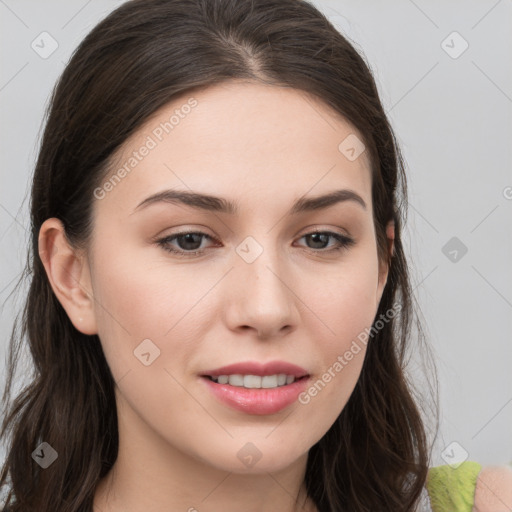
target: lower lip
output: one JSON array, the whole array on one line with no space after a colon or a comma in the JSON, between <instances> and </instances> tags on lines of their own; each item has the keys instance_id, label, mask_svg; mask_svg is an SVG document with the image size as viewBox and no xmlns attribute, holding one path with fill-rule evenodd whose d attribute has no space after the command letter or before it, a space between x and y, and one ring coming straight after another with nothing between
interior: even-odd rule
<instances>
[{"instance_id":1,"label":"lower lip","mask_svg":"<svg viewBox=\"0 0 512 512\"><path fill-rule=\"evenodd\" d=\"M201 377L211 391L219 400L233 408L248 414L261 415L267 415L276 413L284 409L289 406L297 400L299 394L307 387L308 377L303 378L294 382L291 384L275 388L257 389L252 389L217 383L206 377Z\"/></svg>"}]
</instances>

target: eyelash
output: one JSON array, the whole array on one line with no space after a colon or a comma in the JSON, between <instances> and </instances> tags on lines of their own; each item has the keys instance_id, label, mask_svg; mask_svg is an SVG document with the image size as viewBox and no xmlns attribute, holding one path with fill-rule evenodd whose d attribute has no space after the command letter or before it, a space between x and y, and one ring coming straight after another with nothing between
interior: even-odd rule
<instances>
[{"instance_id":1,"label":"eyelash","mask_svg":"<svg viewBox=\"0 0 512 512\"><path fill-rule=\"evenodd\" d=\"M213 241L218 242L217 240L205 233L198 231L184 231L163 238L156 241L156 243L166 251L176 255L176 256L186 258L196 256L202 254L205 250L188 251L172 249L169 245L171 241L176 239L181 236L189 234L199 235L207 238ZM329 231L313 231L300 237L301 239L308 236L316 234L321 234L328 235L332 238L336 239L340 244L339 246L327 250L323 249L309 249L314 253L331 253L343 250L346 250L355 244L355 240L347 236L337 233Z\"/></svg>"}]
</instances>

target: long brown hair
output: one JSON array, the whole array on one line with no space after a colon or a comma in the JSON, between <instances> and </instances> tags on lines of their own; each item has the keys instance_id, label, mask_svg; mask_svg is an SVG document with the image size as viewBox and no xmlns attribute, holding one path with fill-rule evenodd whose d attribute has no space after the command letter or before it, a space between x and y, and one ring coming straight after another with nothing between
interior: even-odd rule
<instances>
[{"instance_id":1,"label":"long brown hair","mask_svg":"<svg viewBox=\"0 0 512 512\"><path fill-rule=\"evenodd\" d=\"M31 243L24 276L31 282L22 317L13 328L3 404L6 411L0 436L11 435L0 484L9 487L7 504L11 512L91 512L96 485L115 463L118 447L115 384L97 335L86 336L75 329L52 290L38 253L38 236L42 223L51 216L62 220L68 240L75 248L86 248L93 229L92 220L93 191L110 171L113 154L152 114L178 96L235 78L289 87L314 95L351 123L362 134L371 162L374 223L380 261L391 266L376 318L400 303L401 314L390 320L370 339L360 378L346 406L325 436L310 449L306 472L307 492L320 511L411 511L417 506L428 470L429 452L425 427L405 370L415 308L401 234L406 219L407 189L404 164L397 141L384 112L372 74L363 58L317 9L304 0L131 0L118 7L92 30L75 51L52 93L32 185L31 204ZM13 400L9 400L22 341L26 340L33 362L32 381ZM30 455L41 442L46 442L58 452L58 462L43 471ZM394 254L390 259L385 229L391 219L395 224ZM418 329L421 338L421 324L415 316Z\"/></svg>"}]
</instances>

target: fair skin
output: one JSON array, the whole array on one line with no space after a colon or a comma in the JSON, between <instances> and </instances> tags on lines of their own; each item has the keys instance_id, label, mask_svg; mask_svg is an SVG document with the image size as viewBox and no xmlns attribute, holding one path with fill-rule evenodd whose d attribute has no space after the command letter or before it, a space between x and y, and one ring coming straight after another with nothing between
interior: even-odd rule
<instances>
[{"instance_id":1,"label":"fair skin","mask_svg":"<svg viewBox=\"0 0 512 512\"><path fill-rule=\"evenodd\" d=\"M85 253L67 245L60 220L48 219L40 229L40 253L52 287L76 329L86 334L98 334L115 381L120 444L117 462L95 493L94 512L244 511L253 512L316 510L310 501L302 508L305 497L304 477L309 449L322 438L341 412L353 390L361 370L365 351L361 349L307 405L297 401L275 414L251 414L234 409L218 400L208 389L200 372L242 361L287 361L306 369L312 385L344 354L359 334L372 325L387 278L387 269L379 266L372 213L370 168L366 152L351 162L337 147L355 129L322 103L300 91L251 83L229 82L194 93L197 105L118 183L102 199L94 199L94 236ZM196 192L225 198L238 204L239 214L201 210L182 204L160 202L135 209L148 196L167 189ZM125 143L118 156L119 168L190 95L166 105ZM324 208L292 214L288 213L299 197L315 197L346 188L362 198L367 208L351 199ZM165 250L156 241L185 230L208 234L191 240L175 238L166 245L181 252L203 251L198 255L180 257ZM161 351L152 364L144 366L133 352L147 338ZM340 244L333 236L317 239L305 236L316 230L351 237L356 243L336 252ZM249 468L237 454L251 442L262 456ZM239 246L262 251L250 264L236 250ZM387 229L392 251L393 225ZM245 245L249 236L259 245Z\"/></svg>"}]
</instances>

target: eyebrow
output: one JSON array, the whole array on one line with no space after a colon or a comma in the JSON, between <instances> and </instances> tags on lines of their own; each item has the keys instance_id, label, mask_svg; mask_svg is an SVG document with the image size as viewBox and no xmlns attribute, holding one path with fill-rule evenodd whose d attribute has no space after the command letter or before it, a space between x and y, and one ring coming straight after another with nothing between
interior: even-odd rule
<instances>
[{"instance_id":1,"label":"eyebrow","mask_svg":"<svg viewBox=\"0 0 512 512\"><path fill-rule=\"evenodd\" d=\"M181 191L168 189L152 195L148 197L138 204L132 213L157 203L161 203L182 204L197 209L233 215L239 214L239 208L237 203L220 197L189 191ZM368 207L362 197L352 190L345 189L341 189L319 196L306 198L302 197L297 200L289 211L288 215L295 215L300 213L324 209L336 204L349 201L360 205L365 211Z\"/></svg>"}]
</instances>

